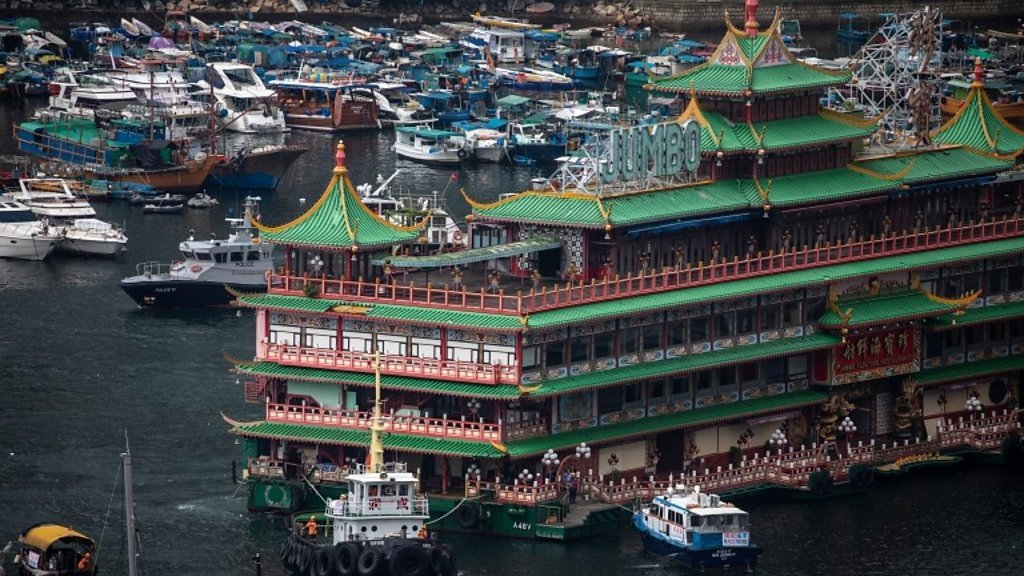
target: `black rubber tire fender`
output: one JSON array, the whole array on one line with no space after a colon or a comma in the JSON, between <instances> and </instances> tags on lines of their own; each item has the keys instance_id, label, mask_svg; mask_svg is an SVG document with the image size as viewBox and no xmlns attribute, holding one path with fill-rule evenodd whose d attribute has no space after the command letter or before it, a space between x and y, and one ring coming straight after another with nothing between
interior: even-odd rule
<instances>
[{"instance_id":1,"label":"black rubber tire fender","mask_svg":"<svg viewBox=\"0 0 1024 576\"><path fill-rule=\"evenodd\" d=\"M315 554L312 569L313 576L334 576L336 562L333 548L328 546L325 546L315 549Z\"/></svg>"},{"instance_id":2,"label":"black rubber tire fender","mask_svg":"<svg viewBox=\"0 0 1024 576\"><path fill-rule=\"evenodd\" d=\"M353 542L346 542L335 545L334 549L335 559L335 576L355 576L358 562L361 551L359 545Z\"/></svg>"},{"instance_id":3,"label":"black rubber tire fender","mask_svg":"<svg viewBox=\"0 0 1024 576\"><path fill-rule=\"evenodd\" d=\"M358 576L378 576L384 566L384 559L382 550L380 548L371 546L364 549L359 556L357 564L357 572Z\"/></svg>"},{"instance_id":4,"label":"black rubber tire fender","mask_svg":"<svg viewBox=\"0 0 1024 576\"><path fill-rule=\"evenodd\" d=\"M440 546L434 545L429 550L429 559L431 572L436 575L441 574L444 566L444 552Z\"/></svg>"},{"instance_id":5,"label":"black rubber tire fender","mask_svg":"<svg viewBox=\"0 0 1024 576\"><path fill-rule=\"evenodd\" d=\"M455 519L459 526L464 529L474 529L479 525L480 513L479 504L469 501L465 501L459 505L455 512Z\"/></svg>"},{"instance_id":6,"label":"black rubber tire fender","mask_svg":"<svg viewBox=\"0 0 1024 576\"><path fill-rule=\"evenodd\" d=\"M430 560L423 547L417 544L413 544L395 548L392 552L389 562L389 567L391 576L428 576L430 568Z\"/></svg>"}]
</instances>

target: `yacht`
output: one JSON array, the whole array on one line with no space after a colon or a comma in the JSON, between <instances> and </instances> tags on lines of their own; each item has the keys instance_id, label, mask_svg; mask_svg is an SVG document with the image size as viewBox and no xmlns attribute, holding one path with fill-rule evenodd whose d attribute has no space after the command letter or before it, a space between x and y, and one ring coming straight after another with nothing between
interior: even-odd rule
<instances>
[{"instance_id":1,"label":"yacht","mask_svg":"<svg viewBox=\"0 0 1024 576\"><path fill-rule=\"evenodd\" d=\"M123 231L111 224L95 218L96 212L89 202L76 196L67 180L60 178L24 178L19 180L19 190L8 194L9 197L24 204L45 223L58 226L62 231L62 239L57 247L58 251L82 255L112 256L126 250L127 238Z\"/></svg>"},{"instance_id":2,"label":"yacht","mask_svg":"<svg viewBox=\"0 0 1024 576\"><path fill-rule=\"evenodd\" d=\"M251 66L239 63L217 62L208 64L206 79L196 84L205 92L212 91L212 105L220 126L226 131L245 133L279 133L287 130L285 115L275 103L275 91L267 88Z\"/></svg>"},{"instance_id":3,"label":"yacht","mask_svg":"<svg viewBox=\"0 0 1024 576\"><path fill-rule=\"evenodd\" d=\"M27 260L43 260L53 251L62 238L63 229L39 221L34 213L25 205L11 198L0 197L0 257Z\"/></svg>"},{"instance_id":4,"label":"yacht","mask_svg":"<svg viewBox=\"0 0 1024 576\"><path fill-rule=\"evenodd\" d=\"M260 197L247 197L243 218L227 218L234 232L224 240L217 239L212 233L209 240L196 240L192 234L178 247L184 259L170 263L144 262L137 264L137 275L123 279L119 285L141 307L193 307L226 305L234 298L230 291L265 291L267 273L273 268L272 245L260 242L253 224Z\"/></svg>"}]
</instances>

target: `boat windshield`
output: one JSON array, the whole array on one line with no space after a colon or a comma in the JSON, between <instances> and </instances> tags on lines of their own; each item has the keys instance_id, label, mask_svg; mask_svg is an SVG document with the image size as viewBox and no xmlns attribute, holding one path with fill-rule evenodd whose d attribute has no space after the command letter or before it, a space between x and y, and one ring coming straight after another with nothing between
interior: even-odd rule
<instances>
[{"instance_id":1,"label":"boat windshield","mask_svg":"<svg viewBox=\"0 0 1024 576\"><path fill-rule=\"evenodd\" d=\"M691 527L700 532L744 531L749 529L749 519L747 513L735 513L729 514L691 515Z\"/></svg>"}]
</instances>

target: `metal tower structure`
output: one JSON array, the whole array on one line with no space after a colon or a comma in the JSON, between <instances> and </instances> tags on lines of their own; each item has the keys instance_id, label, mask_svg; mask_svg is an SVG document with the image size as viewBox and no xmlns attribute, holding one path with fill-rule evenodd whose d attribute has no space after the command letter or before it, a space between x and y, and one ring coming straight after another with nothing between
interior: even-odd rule
<instances>
[{"instance_id":1,"label":"metal tower structure","mask_svg":"<svg viewBox=\"0 0 1024 576\"><path fill-rule=\"evenodd\" d=\"M849 85L831 90L830 102L842 109L850 110L861 106L867 118L880 117L875 143L884 147L899 149L929 144L929 133L937 127L941 119L939 107L939 78L937 72L942 64L942 41L943 25L940 11L926 7L913 12L884 14L885 20L853 58L855 72Z\"/></svg>"}]
</instances>

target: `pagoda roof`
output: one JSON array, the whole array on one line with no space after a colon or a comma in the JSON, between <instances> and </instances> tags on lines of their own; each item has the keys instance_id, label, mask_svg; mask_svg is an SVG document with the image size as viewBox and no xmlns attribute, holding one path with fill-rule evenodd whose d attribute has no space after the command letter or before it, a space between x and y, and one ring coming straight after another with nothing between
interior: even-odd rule
<instances>
[{"instance_id":1,"label":"pagoda roof","mask_svg":"<svg viewBox=\"0 0 1024 576\"><path fill-rule=\"evenodd\" d=\"M962 145L987 154L1005 157L1015 157L1024 152L1024 131L1007 122L993 106L984 84L979 79L972 83L971 88L963 104L954 116L938 129L932 136L932 140L937 143Z\"/></svg>"},{"instance_id":2,"label":"pagoda roof","mask_svg":"<svg viewBox=\"0 0 1024 576\"><path fill-rule=\"evenodd\" d=\"M924 370L914 378L919 384L926 386L1006 372L1020 370L1024 365L1024 360L1018 355L1011 355L998 358L969 362Z\"/></svg>"},{"instance_id":3,"label":"pagoda roof","mask_svg":"<svg viewBox=\"0 0 1024 576\"><path fill-rule=\"evenodd\" d=\"M368 208L362 201L355 189L344 166L339 166L334 169L333 177L321 196L310 209L289 223L277 226L268 226L259 222L254 223L262 234L263 240L279 244L340 249L357 249L365 247L386 247L415 240L428 223L429 215L416 225L406 227L398 226L386 220Z\"/></svg>"},{"instance_id":4,"label":"pagoda roof","mask_svg":"<svg viewBox=\"0 0 1024 576\"><path fill-rule=\"evenodd\" d=\"M678 122L690 120L696 121L701 129L701 153L714 153L720 151L726 153L746 152L751 153L760 150L773 151L806 147L822 143L866 138L876 130L877 119L866 119L828 110L822 110L818 114L754 123L732 121L716 111L700 109L695 96L679 117Z\"/></svg>"},{"instance_id":5,"label":"pagoda roof","mask_svg":"<svg viewBox=\"0 0 1024 576\"><path fill-rule=\"evenodd\" d=\"M822 326L833 327L845 326L850 327L866 327L896 321L940 316L960 308L959 302L937 297L919 290L905 292L837 301L818 321Z\"/></svg>"},{"instance_id":6,"label":"pagoda roof","mask_svg":"<svg viewBox=\"0 0 1024 576\"><path fill-rule=\"evenodd\" d=\"M852 77L852 69L831 70L800 62L789 50L777 32L780 15L776 10L775 18L769 27L752 35L733 26L725 14L727 31L717 48L706 63L686 70L675 76L655 79L644 87L649 91L656 92L685 93L732 97L746 97L827 87L847 83Z\"/></svg>"},{"instance_id":7,"label":"pagoda roof","mask_svg":"<svg viewBox=\"0 0 1024 576\"><path fill-rule=\"evenodd\" d=\"M939 329L970 326L990 322L1024 317L1024 301L973 307L954 314L949 314L929 320L929 326L935 329Z\"/></svg>"},{"instance_id":8,"label":"pagoda roof","mask_svg":"<svg viewBox=\"0 0 1024 576\"><path fill-rule=\"evenodd\" d=\"M1013 166L1013 161L982 154L966 147L943 147L917 150L905 153L867 158L836 169L768 178L707 181L671 188L604 196L574 191L526 191L492 203L478 202L464 194L476 217L485 220L603 229L607 226L620 227L760 209L767 203L778 207L840 201L934 181L997 173Z\"/></svg>"}]
</instances>

